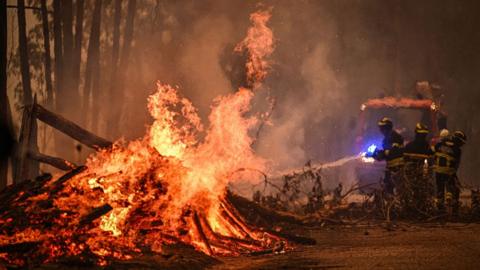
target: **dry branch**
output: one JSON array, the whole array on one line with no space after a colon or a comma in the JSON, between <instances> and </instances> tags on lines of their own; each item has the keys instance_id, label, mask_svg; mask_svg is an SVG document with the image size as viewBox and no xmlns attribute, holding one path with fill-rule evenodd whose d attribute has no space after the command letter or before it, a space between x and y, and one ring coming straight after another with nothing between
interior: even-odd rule
<instances>
[{"instance_id":1,"label":"dry branch","mask_svg":"<svg viewBox=\"0 0 480 270\"><path fill-rule=\"evenodd\" d=\"M40 105L37 104L35 108L35 112L38 119L45 123L66 134L72 138L82 143L89 147L96 149L105 148L111 146L112 142L98 136L82 128L73 122L68 120L61 116L49 111Z\"/></svg>"},{"instance_id":2,"label":"dry branch","mask_svg":"<svg viewBox=\"0 0 480 270\"><path fill-rule=\"evenodd\" d=\"M28 153L28 157L37 161L48 164L52 166L61 170L68 171L77 167L74 163L68 161L57 157L54 157L42 154L38 152L31 151Z\"/></svg>"}]
</instances>

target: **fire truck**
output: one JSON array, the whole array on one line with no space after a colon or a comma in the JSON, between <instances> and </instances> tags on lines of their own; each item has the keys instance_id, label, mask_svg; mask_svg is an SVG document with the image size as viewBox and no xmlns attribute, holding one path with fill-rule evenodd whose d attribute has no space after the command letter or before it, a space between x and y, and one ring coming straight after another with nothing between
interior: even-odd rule
<instances>
[{"instance_id":1,"label":"fire truck","mask_svg":"<svg viewBox=\"0 0 480 270\"><path fill-rule=\"evenodd\" d=\"M394 124L394 129L403 136L406 143L414 138L414 128L417 122L421 122L427 125L430 129L430 134L429 139L433 145L438 139L438 123L437 119L439 112L437 104L432 99L420 99L388 97L382 98L370 99L361 105L356 134L355 142L357 153L362 152L373 151L376 147L381 146L383 137L377 126L378 120L385 116L391 118ZM384 176L385 166L385 161L377 161L372 158L363 157L358 163L355 169L356 176L360 186L364 186L362 192L370 192L373 188L377 188Z\"/></svg>"}]
</instances>

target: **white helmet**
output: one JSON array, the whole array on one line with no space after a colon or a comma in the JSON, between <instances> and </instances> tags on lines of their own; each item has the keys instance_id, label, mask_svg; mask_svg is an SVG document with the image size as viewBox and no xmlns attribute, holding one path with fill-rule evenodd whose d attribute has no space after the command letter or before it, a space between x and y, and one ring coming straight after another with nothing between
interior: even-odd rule
<instances>
[{"instance_id":1,"label":"white helmet","mask_svg":"<svg viewBox=\"0 0 480 270\"><path fill-rule=\"evenodd\" d=\"M440 132L439 136L441 137L439 138L443 138L441 139L448 137L449 135L449 131L446 129L442 129Z\"/></svg>"}]
</instances>

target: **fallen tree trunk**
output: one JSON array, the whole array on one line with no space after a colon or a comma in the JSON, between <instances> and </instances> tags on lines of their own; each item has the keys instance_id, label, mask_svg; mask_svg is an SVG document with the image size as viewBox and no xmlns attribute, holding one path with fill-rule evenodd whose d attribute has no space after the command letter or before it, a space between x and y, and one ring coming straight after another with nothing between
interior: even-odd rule
<instances>
[{"instance_id":1,"label":"fallen tree trunk","mask_svg":"<svg viewBox=\"0 0 480 270\"><path fill-rule=\"evenodd\" d=\"M72 138L89 147L93 148L97 150L101 148L106 148L112 145L112 142L98 136L82 128L73 122L61 116L49 111L40 105L36 104L35 109L36 117L41 121L66 134Z\"/></svg>"}]
</instances>

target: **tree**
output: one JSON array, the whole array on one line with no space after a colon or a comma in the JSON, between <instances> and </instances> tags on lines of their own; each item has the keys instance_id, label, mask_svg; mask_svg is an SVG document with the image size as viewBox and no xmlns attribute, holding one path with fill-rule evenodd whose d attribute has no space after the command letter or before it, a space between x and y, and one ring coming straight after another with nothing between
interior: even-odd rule
<instances>
[{"instance_id":1,"label":"tree","mask_svg":"<svg viewBox=\"0 0 480 270\"><path fill-rule=\"evenodd\" d=\"M121 113L125 97L124 88L124 84L126 73L128 66L131 44L133 38L134 26L134 21L136 9L136 0L129 0L128 4L125 31L121 57L120 58L119 70L117 78L115 81L116 87L117 92L112 96L116 97L113 108L112 112L113 114L113 123L120 123L122 113ZM111 125L111 136L118 136L119 134L118 125Z\"/></svg>"},{"instance_id":2,"label":"tree","mask_svg":"<svg viewBox=\"0 0 480 270\"><path fill-rule=\"evenodd\" d=\"M11 132L11 117L9 111L10 106L9 105L7 93L7 21L7 4L4 0L0 5L1 28L0 33L1 37L0 42L0 138L1 142L0 147L0 190L4 188L7 184L8 168L8 157L11 151L11 147L13 143L13 140Z\"/></svg>"},{"instance_id":3,"label":"tree","mask_svg":"<svg viewBox=\"0 0 480 270\"><path fill-rule=\"evenodd\" d=\"M73 62L72 91L78 93L80 73L81 57L82 46L83 30L83 22L84 8L85 10L84 4L85 0L77 0L76 7L76 11L75 34L75 42L73 54Z\"/></svg>"},{"instance_id":4,"label":"tree","mask_svg":"<svg viewBox=\"0 0 480 270\"><path fill-rule=\"evenodd\" d=\"M53 90L51 72L51 68L50 45L50 38L48 22L48 18L47 5L46 0L41 0L41 5L42 23L44 43L45 55L45 71L46 93L46 104L48 108L51 108L53 104Z\"/></svg>"},{"instance_id":5,"label":"tree","mask_svg":"<svg viewBox=\"0 0 480 270\"><path fill-rule=\"evenodd\" d=\"M54 21L54 44L55 66L55 93L58 93L62 91L62 84L63 52L62 28L61 15L61 0L53 0L54 10L53 17ZM55 105L57 106L58 100L58 96L55 101Z\"/></svg>"},{"instance_id":6,"label":"tree","mask_svg":"<svg viewBox=\"0 0 480 270\"><path fill-rule=\"evenodd\" d=\"M87 60L85 75L85 82L83 96L83 110L84 124L87 121L88 115L92 115L91 112L87 113L89 110L89 104L90 96L93 91L98 91L98 86L100 66L99 60L100 38L101 10L102 4L102 0L96 0L95 3L92 21ZM94 99L94 105L96 102L94 97ZM95 111L93 115L97 115Z\"/></svg>"},{"instance_id":7,"label":"tree","mask_svg":"<svg viewBox=\"0 0 480 270\"><path fill-rule=\"evenodd\" d=\"M63 76L62 81L63 85L63 89L57 92L57 111L61 113L66 114L67 117L71 117L70 112L72 111L70 107L65 107L65 100L70 99L77 100L77 96L75 94L72 89L73 62L73 43L72 14L73 10L72 5L72 0L62 0L61 8L62 22L63 46L63 69L62 74Z\"/></svg>"},{"instance_id":8,"label":"tree","mask_svg":"<svg viewBox=\"0 0 480 270\"><path fill-rule=\"evenodd\" d=\"M111 97L115 95L117 73L119 53L120 47L119 43L120 41L120 34L121 12L121 0L115 0L114 7L115 8L114 13L113 33L112 48L111 68L112 68L110 76L110 88L108 94Z\"/></svg>"},{"instance_id":9,"label":"tree","mask_svg":"<svg viewBox=\"0 0 480 270\"><path fill-rule=\"evenodd\" d=\"M21 73L23 92L23 104L28 105L32 103L32 93L30 79L29 63L28 54L28 47L26 31L25 5L25 0L18 0L17 5L18 24L19 34L18 32L19 40L20 59L21 65Z\"/></svg>"}]
</instances>

